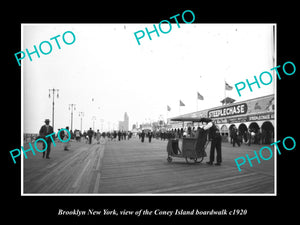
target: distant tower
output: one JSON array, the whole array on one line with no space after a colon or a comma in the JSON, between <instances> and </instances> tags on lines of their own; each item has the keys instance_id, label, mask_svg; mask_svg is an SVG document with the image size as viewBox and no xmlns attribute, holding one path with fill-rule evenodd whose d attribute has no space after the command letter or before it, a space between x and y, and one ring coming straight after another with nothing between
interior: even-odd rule
<instances>
[{"instance_id":1,"label":"distant tower","mask_svg":"<svg viewBox=\"0 0 300 225\"><path fill-rule=\"evenodd\" d=\"M119 121L119 130L125 131L129 131L129 117L126 111L124 115L124 119L123 121Z\"/></svg>"},{"instance_id":2,"label":"distant tower","mask_svg":"<svg viewBox=\"0 0 300 225\"><path fill-rule=\"evenodd\" d=\"M127 113L128 112L125 112L124 117L124 122L123 127L124 125L124 130L127 131L129 130L129 117Z\"/></svg>"}]
</instances>

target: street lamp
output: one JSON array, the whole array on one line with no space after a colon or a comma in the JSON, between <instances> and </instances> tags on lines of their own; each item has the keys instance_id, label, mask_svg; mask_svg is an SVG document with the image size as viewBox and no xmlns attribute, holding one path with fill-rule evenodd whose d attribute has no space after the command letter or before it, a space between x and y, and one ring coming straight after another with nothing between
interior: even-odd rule
<instances>
[{"instance_id":1,"label":"street lamp","mask_svg":"<svg viewBox=\"0 0 300 225\"><path fill-rule=\"evenodd\" d=\"M81 119L81 133L82 131L82 119L84 116L84 112L79 112L79 116Z\"/></svg>"},{"instance_id":2,"label":"street lamp","mask_svg":"<svg viewBox=\"0 0 300 225\"><path fill-rule=\"evenodd\" d=\"M101 125L101 132L103 132L103 126L104 120L102 119L100 119Z\"/></svg>"},{"instance_id":3,"label":"street lamp","mask_svg":"<svg viewBox=\"0 0 300 225\"><path fill-rule=\"evenodd\" d=\"M53 89L49 89L49 98L51 98L51 90L52 92L53 99L52 102L52 125L54 131L54 96L56 91L57 93L57 98L59 98L59 89L57 89L51 88Z\"/></svg>"},{"instance_id":4,"label":"street lamp","mask_svg":"<svg viewBox=\"0 0 300 225\"><path fill-rule=\"evenodd\" d=\"M73 109L76 110L75 106L77 105L75 104L69 104L69 110L71 110L71 131L73 131Z\"/></svg>"},{"instance_id":5,"label":"street lamp","mask_svg":"<svg viewBox=\"0 0 300 225\"><path fill-rule=\"evenodd\" d=\"M95 130L94 125L94 121L96 120L96 116L94 116L92 117L93 125L93 130Z\"/></svg>"}]
</instances>

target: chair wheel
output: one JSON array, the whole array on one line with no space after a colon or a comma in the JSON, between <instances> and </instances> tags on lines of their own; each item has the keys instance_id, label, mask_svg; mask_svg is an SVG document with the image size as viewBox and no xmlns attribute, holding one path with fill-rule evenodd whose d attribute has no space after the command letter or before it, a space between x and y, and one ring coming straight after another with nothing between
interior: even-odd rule
<instances>
[{"instance_id":1,"label":"chair wheel","mask_svg":"<svg viewBox=\"0 0 300 225\"><path fill-rule=\"evenodd\" d=\"M197 158L193 158L185 157L186 163L191 163L192 162L196 163L197 162Z\"/></svg>"},{"instance_id":2,"label":"chair wheel","mask_svg":"<svg viewBox=\"0 0 300 225\"><path fill-rule=\"evenodd\" d=\"M199 157L197 162L200 163L203 161L204 157L200 157L200 159Z\"/></svg>"}]
</instances>

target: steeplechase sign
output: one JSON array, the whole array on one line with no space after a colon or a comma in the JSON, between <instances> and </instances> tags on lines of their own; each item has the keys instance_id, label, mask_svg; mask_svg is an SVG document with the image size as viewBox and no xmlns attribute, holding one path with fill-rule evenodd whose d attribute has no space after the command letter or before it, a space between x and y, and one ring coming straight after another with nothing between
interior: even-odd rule
<instances>
[{"instance_id":1,"label":"steeplechase sign","mask_svg":"<svg viewBox=\"0 0 300 225\"><path fill-rule=\"evenodd\" d=\"M245 103L241 103L243 104L240 104L232 106L228 106L220 109L212 110L208 111L208 117L211 118L217 118L229 116L239 115L246 114L247 112L247 104Z\"/></svg>"}]
</instances>

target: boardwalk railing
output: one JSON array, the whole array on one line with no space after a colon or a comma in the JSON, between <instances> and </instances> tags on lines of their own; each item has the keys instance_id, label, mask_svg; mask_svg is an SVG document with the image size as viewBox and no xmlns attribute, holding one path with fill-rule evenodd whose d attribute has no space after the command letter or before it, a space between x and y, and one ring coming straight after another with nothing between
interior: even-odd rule
<instances>
[{"instance_id":1,"label":"boardwalk railing","mask_svg":"<svg viewBox=\"0 0 300 225\"><path fill-rule=\"evenodd\" d=\"M24 139L24 143L27 143L35 141L38 135L37 133L24 133L23 137Z\"/></svg>"}]
</instances>

